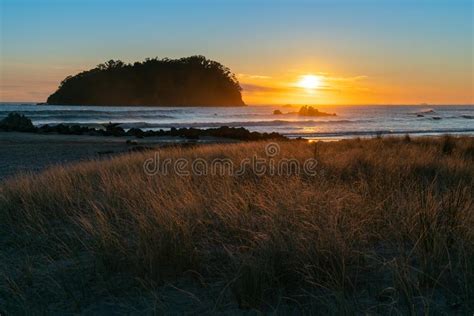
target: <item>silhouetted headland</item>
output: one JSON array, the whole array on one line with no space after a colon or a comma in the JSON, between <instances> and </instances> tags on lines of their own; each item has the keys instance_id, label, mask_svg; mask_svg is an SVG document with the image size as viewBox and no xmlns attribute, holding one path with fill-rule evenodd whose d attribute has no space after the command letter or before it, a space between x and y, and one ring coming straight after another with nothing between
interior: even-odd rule
<instances>
[{"instance_id":1,"label":"silhouetted headland","mask_svg":"<svg viewBox=\"0 0 474 316\"><path fill-rule=\"evenodd\" d=\"M241 88L237 79L230 69L215 61L210 60L203 56L193 56L179 59L161 59L155 58L131 64L127 64L119 60L111 60L90 70L82 72L74 76L68 76L62 81L57 91L48 97L47 104L62 105L84 105L111 106L115 105L134 106L245 106L241 94Z\"/></svg>"}]
</instances>

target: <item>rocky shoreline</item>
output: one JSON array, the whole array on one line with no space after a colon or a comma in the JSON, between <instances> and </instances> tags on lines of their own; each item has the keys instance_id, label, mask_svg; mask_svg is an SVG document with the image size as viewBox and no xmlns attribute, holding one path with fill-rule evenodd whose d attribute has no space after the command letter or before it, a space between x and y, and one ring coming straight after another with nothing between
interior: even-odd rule
<instances>
[{"instance_id":1,"label":"rocky shoreline","mask_svg":"<svg viewBox=\"0 0 474 316\"><path fill-rule=\"evenodd\" d=\"M25 116L17 113L10 113L7 117L0 121L0 131L7 131L24 132L44 134L77 135L104 136L114 136L118 137L129 136L133 136L137 138L152 137L180 137L197 140L201 137L212 137L225 138L244 141L269 140L271 139L278 140L285 140L288 138L276 132L266 133L252 132L242 127L238 128L223 126L216 128L203 129L189 128L172 128L168 130L142 130L138 128L133 128L126 130L117 123L112 123L104 124L102 129L93 128L79 125L70 125L64 124L50 125L34 126L31 120Z\"/></svg>"}]
</instances>

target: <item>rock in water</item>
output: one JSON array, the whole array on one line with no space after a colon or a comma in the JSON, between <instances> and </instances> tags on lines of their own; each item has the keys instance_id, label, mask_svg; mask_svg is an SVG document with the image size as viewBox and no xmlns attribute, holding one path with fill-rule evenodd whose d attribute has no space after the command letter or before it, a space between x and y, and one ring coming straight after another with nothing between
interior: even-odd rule
<instances>
[{"instance_id":1,"label":"rock in water","mask_svg":"<svg viewBox=\"0 0 474 316\"><path fill-rule=\"evenodd\" d=\"M312 106L308 106L306 105L301 107L298 113L298 115L303 116L336 116L336 114L334 113L329 113L321 112L317 109L316 109Z\"/></svg>"},{"instance_id":2,"label":"rock in water","mask_svg":"<svg viewBox=\"0 0 474 316\"><path fill-rule=\"evenodd\" d=\"M36 127L33 124L31 120L23 115L16 113L9 113L8 116L0 121L0 130L9 131L29 132L33 132L36 131Z\"/></svg>"}]
</instances>

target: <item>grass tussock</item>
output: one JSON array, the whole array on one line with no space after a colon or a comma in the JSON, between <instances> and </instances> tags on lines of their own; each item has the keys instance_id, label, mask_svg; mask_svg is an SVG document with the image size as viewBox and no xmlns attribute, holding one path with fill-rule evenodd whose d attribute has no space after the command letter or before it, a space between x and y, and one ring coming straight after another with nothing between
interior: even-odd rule
<instances>
[{"instance_id":1,"label":"grass tussock","mask_svg":"<svg viewBox=\"0 0 474 316\"><path fill-rule=\"evenodd\" d=\"M302 162L308 158L318 158L318 171L316 177L303 174L257 176L250 170L240 175L194 175L182 176L175 174L148 176L143 172L143 163L153 153L139 153L115 158L109 161L84 163L51 169L40 174L12 179L0 186L0 311L26 312L216 312L252 309L266 312L383 313L405 314L472 313L474 293L474 142L473 138L413 139L407 137L343 141L332 143L280 142L280 152L272 159L294 158ZM160 150L160 158L212 159L229 157L237 166L243 159L257 155L264 158L265 142L168 149Z\"/></svg>"}]
</instances>

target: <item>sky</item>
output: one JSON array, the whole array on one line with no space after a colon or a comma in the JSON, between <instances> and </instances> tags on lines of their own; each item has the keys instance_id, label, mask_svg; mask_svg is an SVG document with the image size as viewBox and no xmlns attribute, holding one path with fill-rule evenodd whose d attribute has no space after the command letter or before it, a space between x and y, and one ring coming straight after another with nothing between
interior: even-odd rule
<instances>
[{"instance_id":1,"label":"sky","mask_svg":"<svg viewBox=\"0 0 474 316\"><path fill-rule=\"evenodd\" d=\"M204 1L176 0L172 1L76 0L0 0L0 102L44 102L57 88L62 79L111 59L119 59L125 62L141 61L148 57L165 57L176 58L200 54L222 63L235 73L243 89L243 99L248 104L474 104L474 1L468 0L292 0L210 0ZM308 77L316 80L317 84L310 87L303 84Z\"/></svg>"}]
</instances>

